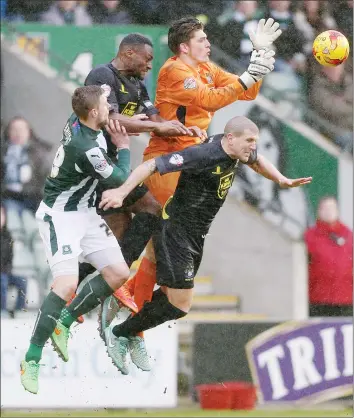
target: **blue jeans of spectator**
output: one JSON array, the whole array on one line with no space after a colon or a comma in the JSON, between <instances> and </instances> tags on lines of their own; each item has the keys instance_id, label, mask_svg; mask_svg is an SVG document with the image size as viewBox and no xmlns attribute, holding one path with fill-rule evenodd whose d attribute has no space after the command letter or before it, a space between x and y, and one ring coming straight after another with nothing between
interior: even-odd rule
<instances>
[{"instance_id":1,"label":"blue jeans of spectator","mask_svg":"<svg viewBox=\"0 0 354 418\"><path fill-rule=\"evenodd\" d=\"M2 202L3 206L5 207L6 211L12 211L17 213L20 218L22 218L22 214L24 210L30 210L34 215L36 211L38 206L38 202L33 200L34 199L29 199L19 200L11 198L5 198Z\"/></svg>"},{"instance_id":2,"label":"blue jeans of spectator","mask_svg":"<svg viewBox=\"0 0 354 418\"><path fill-rule=\"evenodd\" d=\"M7 302L8 286L15 286L18 291L15 308L17 310L21 310L25 308L26 304L27 284L27 280L23 277L5 273L1 273L1 310L7 310Z\"/></svg>"}]
</instances>

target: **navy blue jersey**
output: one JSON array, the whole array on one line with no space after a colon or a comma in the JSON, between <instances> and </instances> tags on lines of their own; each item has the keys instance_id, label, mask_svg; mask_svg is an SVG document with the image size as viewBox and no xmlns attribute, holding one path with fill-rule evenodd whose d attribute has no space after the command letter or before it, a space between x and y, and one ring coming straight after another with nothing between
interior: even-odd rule
<instances>
[{"instance_id":1,"label":"navy blue jersey","mask_svg":"<svg viewBox=\"0 0 354 418\"><path fill-rule=\"evenodd\" d=\"M222 134L211 137L203 144L186 148L182 151L168 154L155 159L158 172L162 175L170 172L181 171L181 175L173 198L169 199L163 210L163 217L180 226L188 232L192 231L197 233L206 234L217 213L222 206L232 184L239 161L231 158L223 149L221 145ZM252 165L257 159L257 150L252 152L247 163Z\"/></svg>"}]
</instances>

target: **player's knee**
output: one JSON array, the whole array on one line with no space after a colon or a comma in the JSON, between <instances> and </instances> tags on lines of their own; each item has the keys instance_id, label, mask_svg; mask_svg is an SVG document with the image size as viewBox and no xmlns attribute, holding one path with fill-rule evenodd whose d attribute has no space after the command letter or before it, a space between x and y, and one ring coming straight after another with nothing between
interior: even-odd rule
<instances>
[{"instance_id":1,"label":"player's knee","mask_svg":"<svg viewBox=\"0 0 354 418\"><path fill-rule=\"evenodd\" d=\"M58 296L67 301L69 300L76 291L78 281L77 276L69 275L71 276L57 276L52 286L52 291L58 295Z\"/></svg>"},{"instance_id":2,"label":"player's knee","mask_svg":"<svg viewBox=\"0 0 354 418\"><path fill-rule=\"evenodd\" d=\"M128 279L130 274L130 270L126 263L119 263L117 264L108 266L103 269L101 273L104 279L109 285L113 290L115 290L122 286Z\"/></svg>"}]
</instances>

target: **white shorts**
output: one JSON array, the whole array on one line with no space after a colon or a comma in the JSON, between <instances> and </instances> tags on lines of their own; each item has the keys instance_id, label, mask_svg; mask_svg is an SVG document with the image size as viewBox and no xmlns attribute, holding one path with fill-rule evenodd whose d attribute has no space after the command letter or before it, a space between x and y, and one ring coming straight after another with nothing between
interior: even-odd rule
<instances>
[{"instance_id":1,"label":"white shorts","mask_svg":"<svg viewBox=\"0 0 354 418\"><path fill-rule=\"evenodd\" d=\"M92 208L86 211L70 211L66 212L53 210L45 204L42 201L36 213L36 218L40 234L44 244L47 259L54 276L55 266L59 263L63 266L67 263L69 271L72 265L78 266L79 259L83 259L90 262L90 254L100 251L104 258L103 264L94 266L99 270L108 265L112 265L125 261L117 240L103 219L96 213L96 209Z\"/></svg>"}]
</instances>

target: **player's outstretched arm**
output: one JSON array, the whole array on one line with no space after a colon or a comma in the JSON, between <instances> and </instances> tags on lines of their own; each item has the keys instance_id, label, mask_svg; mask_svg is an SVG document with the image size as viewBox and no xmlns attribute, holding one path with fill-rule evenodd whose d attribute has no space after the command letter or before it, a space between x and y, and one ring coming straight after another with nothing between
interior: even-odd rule
<instances>
[{"instance_id":1,"label":"player's outstretched arm","mask_svg":"<svg viewBox=\"0 0 354 418\"><path fill-rule=\"evenodd\" d=\"M110 119L117 119L121 125L125 127L126 131L129 133L154 132L157 136L180 136L182 135L193 136L193 132L179 122L173 121L165 121L159 122L148 119L144 120L136 118L132 119L132 118L113 111L110 115Z\"/></svg>"},{"instance_id":2,"label":"player's outstretched arm","mask_svg":"<svg viewBox=\"0 0 354 418\"><path fill-rule=\"evenodd\" d=\"M194 105L202 108L210 112L214 112L240 99L244 99L244 93L253 86L274 69L274 51L268 50L264 50L258 51L254 50L250 59L250 63L247 70L239 77L235 77L235 79L228 84L222 87L210 88L202 82L196 78L192 77L190 71L183 68L179 68L167 74L169 81L163 93L171 103L184 106Z\"/></svg>"},{"instance_id":3,"label":"player's outstretched arm","mask_svg":"<svg viewBox=\"0 0 354 418\"><path fill-rule=\"evenodd\" d=\"M312 177L308 177L295 179L289 179L282 174L271 162L262 155L258 154L257 159L254 163L249 165L253 170L264 177L277 183L283 188L291 188L301 186L312 182Z\"/></svg>"},{"instance_id":4,"label":"player's outstretched arm","mask_svg":"<svg viewBox=\"0 0 354 418\"><path fill-rule=\"evenodd\" d=\"M102 194L102 198L99 207L104 210L111 208L116 208L121 207L126 196L136 187L148 178L152 174L156 171L156 163L155 159L151 159L141 164L134 170L132 172L126 181L123 185L116 189L107 190Z\"/></svg>"}]
</instances>

